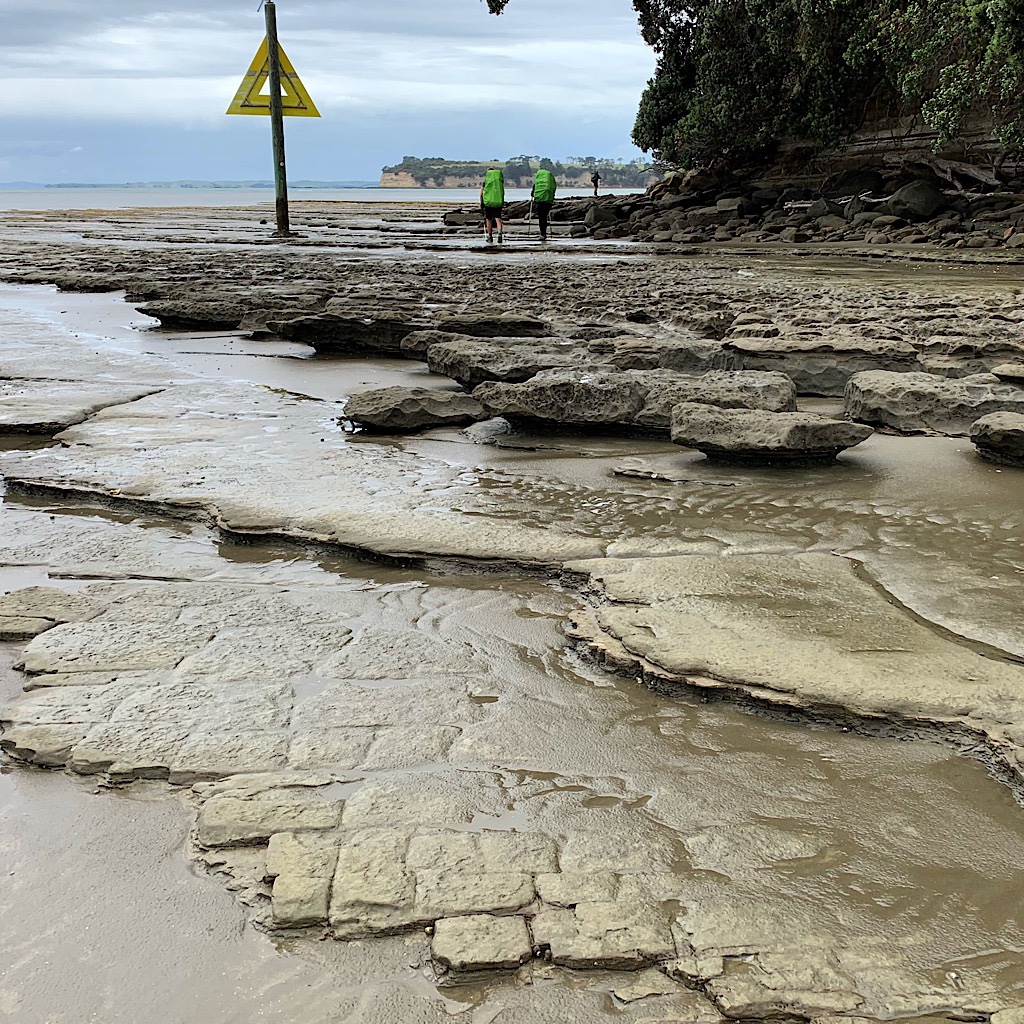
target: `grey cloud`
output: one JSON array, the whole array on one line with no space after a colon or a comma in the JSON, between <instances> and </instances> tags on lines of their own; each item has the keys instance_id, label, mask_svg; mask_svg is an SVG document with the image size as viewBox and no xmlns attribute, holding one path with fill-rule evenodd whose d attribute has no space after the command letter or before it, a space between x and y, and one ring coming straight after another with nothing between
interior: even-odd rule
<instances>
[{"instance_id":1,"label":"grey cloud","mask_svg":"<svg viewBox=\"0 0 1024 1024\"><path fill-rule=\"evenodd\" d=\"M360 0L336 0L330 3L307 3L278 0L278 18L283 31L334 31L457 40L521 41L546 35L580 41L603 36L616 22L623 33L637 34L629 0L582 0L578 5L560 0L519 0L500 18L489 15L480 0L381 0L375 4ZM164 0L92 0L42 0L30 5L17 5L11 0L3 0L0 50L76 42L84 36L119 27L135 25L157 16L170 20L183 16L200 16L213 26L237 28L239 32L258 31L263 19L252 0L181 0L172 6Z\"/></svg>"},{"instance_id":2,"label":"grey cloud","mask_svg":"<svg viewBox=\"0 0 1024 1024\"><path fill-rule=\"evenodd\" d=\"M629 132L639 95L653 67L653 56L641 43L629 0L516 0L500 19L488 14L481 0L277 0L282 40L325 115L322 122L288 126L299 157L308 138L308 177L364 177L407 153L445 153L467 157L487 153L542 152L558 157L582 150L610 155L630 153ZM253 119L225 118L223 112L264 31L253 0L79 0L38 0L28 9L0 0L0 85L8 102L0 113L0 137L12 144L2 156L4 177L99 180L178 177L246 177L260 174L261 155L265 136ZM168 163L187 163L195 173L167 174ZM34 150L18 139L47 142Z\"/></svg>"}]
</instances>

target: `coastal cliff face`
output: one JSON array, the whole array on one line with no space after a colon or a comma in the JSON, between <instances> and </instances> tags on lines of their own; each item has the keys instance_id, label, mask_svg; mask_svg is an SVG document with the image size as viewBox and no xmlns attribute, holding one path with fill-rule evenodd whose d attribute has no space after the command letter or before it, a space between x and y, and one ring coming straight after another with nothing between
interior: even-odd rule
<instances>
[{"instance_id":1,"label":"coastal cliff face","mask_svg":"<svg viewBox=\"0 0 1024 1024\"><path fill-rule=\"evenodd\" d=\"M967 117L957 139L943 143L937 132L928 128L919 116L907 115L900 117L876 118L869 121L840 145L820 150L807 141L789 140L779 145L772 163L761 169L759 176L764 181L784 180L792 184L817 185L826 177L847 171L870 169L889 174L906 167L930 167L952 183L952 171L963 179L962 186L971 181L993 186L998 182L1014 183L1024 188L1024 153L1007 151L996 137L993 121L981 115Z\"/></svg>"},{"instance_id":2,"label":"coastal cliff face","mask_svg":"<svg viewBox=\"0 0 1024 1024\"><path fill-rule=\"evenodd\" d=\"M381 174L379 187L384 188L418 188L422 187L413 177L409 172L385 172Z\"/></svg>"}]
</instances>

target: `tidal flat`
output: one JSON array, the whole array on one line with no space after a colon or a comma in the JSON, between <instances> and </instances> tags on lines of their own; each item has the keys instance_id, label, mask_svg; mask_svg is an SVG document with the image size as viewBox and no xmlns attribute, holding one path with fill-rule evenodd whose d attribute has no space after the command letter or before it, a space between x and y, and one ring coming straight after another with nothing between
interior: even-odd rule
<instances>
[{"instance_id":1,"label":"tidal flat","mask_svg":"<svg viewBox=\"0 0 1024 1024\"><path fill-rule=\"evenodd\" d=\"M200 1006L224 1020L553 1022L824 1018L1006 1020L1024 1004L1021 880L1024 634L1021 623L1023 470L981 459L966 432L880 382L874 432L830 461L756 464L716 459L674 442L664 418L640 416L670 373L720 388L737 374L787 375L799 410L846 423L848 381L867 374L929 374L969 411L1017 399L998 368L1024 354L1020 284L998 256L921 260L905 253L714 248L662 254L646 245L560 240L543 250L513 229L503 252L442 228L430 207L296 203L302 238L270 244L259 209L24 212L0 216L0 475L0 610L5 863L2 1010L18 1021L193 1020ZM348 396L373 390L417 391L459 396L486 386L535 389L506 418L367 430L345 416Z\"/></svg>"}]
</instances>

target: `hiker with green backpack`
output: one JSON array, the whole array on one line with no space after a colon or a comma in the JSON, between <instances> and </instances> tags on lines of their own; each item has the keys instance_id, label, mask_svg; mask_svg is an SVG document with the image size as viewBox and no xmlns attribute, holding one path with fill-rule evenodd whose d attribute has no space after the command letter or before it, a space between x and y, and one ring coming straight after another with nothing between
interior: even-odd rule
<instances>
[{"instance_id":1,"label":"hiker with green backpack","mask_svg":"<svg viewBox=\"0 0 1024 1024\"><path fill-rule=\"evenodd\" d=\"M557 186L553 173L549 170L541 168L536 173L532 194L533 205L538 217L541 241L546 241L548 232L548 218L554 202Z\"/></svg>"},{"instance_id":2,"label":"hiker with green backpack","mask_svg":"<svg viewBox=\"0 0 1024 1024\"><path fill-rule=\"evenodd\" d=\"M493 233L496 227L498 234L498 243L504 242L502 217L504 201L504 179L503 170L492 167L487 169L480 195L481 205L485 223L485 234L487 243L493 243Z\"/></svg>"}]
</instances>

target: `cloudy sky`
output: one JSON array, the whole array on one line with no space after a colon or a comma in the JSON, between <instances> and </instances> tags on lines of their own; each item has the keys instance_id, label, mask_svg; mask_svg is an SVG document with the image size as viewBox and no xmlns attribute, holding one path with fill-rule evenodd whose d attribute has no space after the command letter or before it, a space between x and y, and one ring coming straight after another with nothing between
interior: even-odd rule
<instances>
[{"instance_id":1,"label":"cloudy sky","mask_svg":"<svg viewBox=\"0 0 1024 1024\"><path fill-rule=\"evenodd\" d=\"M639 95L653 69L653 56L641 42L629 0L513 0L502 17L489 16L479 0L278 0L280 40L324 116L321 120L290 118L286 121L290 178L370 179L405 155L489 159L520 154L636 157L629 135ZM223 115L263 36L263 16L254 0L55 0L0 0L0 180L111 182L154 180L269 178L269 124L262 118Z\"/></svg>"}]
</instances>

